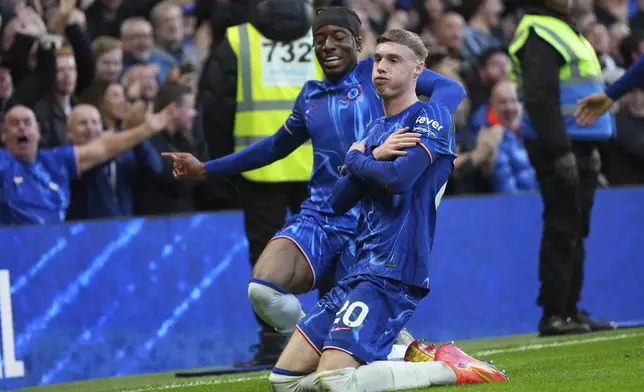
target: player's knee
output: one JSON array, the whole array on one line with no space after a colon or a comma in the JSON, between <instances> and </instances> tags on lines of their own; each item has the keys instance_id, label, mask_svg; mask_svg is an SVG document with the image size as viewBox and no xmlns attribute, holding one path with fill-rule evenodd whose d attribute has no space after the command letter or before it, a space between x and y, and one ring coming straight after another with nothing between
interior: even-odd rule
<instances>
[{"instance_id":1,"label":"player's knee","mask_svg":"<svg viewBox=\"0 0 644 392\"><path fill-rule=\"evenodd\" d=\"M248 296L250 301L254 308L265 309L279 305L285 295L289 294L277 285L265 280L255 278L251 278L248 288Z\"/></svg>"},{"instance_id":2,"label":"player's knee","mask_svg":"<svg viewBox=\"0 0 644 392\"><path fill-rule=\"evenodd\" d=\"M250 282L248 288L248 296L251 303L253 307L257 307L262 308L269 306L274 300L277 296L285 294L279 287L273 285L268 282L259 280L253 278Z\"/></svg>"},{"instance_id":3,"label":"player's knee","mask_svg":"<svg viewBox=\"0 0 644 392\"><path fill-rule=\"evenodd\" d=\"M313 383L317 392L357 392L357 383L355 379L356 368L346 368L344 369L340 369L318 372L314 378Z\"/></svg>"},{"instance_id":4,"label":"player's knee","mask_svg":"<svg viewBox=\"0 0 644 392\"><path fill-rule=\"evenodd\" d=\"M300 302L294 295L287 293L278 287L268 282L257 279L252 279L248 288L248 297L256 313L280 333L289 336L293 333L296 325L303 315Z\"/></svg>"}]
</instances>

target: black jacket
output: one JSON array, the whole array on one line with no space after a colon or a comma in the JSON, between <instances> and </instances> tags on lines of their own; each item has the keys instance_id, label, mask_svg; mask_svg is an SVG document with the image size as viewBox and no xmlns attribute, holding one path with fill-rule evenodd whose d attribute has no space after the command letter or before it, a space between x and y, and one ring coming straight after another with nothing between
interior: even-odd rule
<instances>
[{"instance_id":1,"label":"black jacket","mask_svg":"<svg viewBox=\"0 0 644 392\"><path fill-rule=\"evenodd\" d=\"M197 181L183 179L179 181L173 177L173 160L163 158L161 173L157 178L147 181L135 190L135 198L134 211L135 215L161 215L179 213L191 213L196 210L195 201L195 188L199 185ZM149 139L157 153L166 152L190 152L199 159L204 159L203 151L199 151L194 141L184 133L169 134L166 130Z\"/></svg>"},{"instance_id":2,"label":"black jacket","mask_svg":"<svg viewBox=\"0 0 644 392\"><path fill-rule=\"evenodd\" d=\"M207 20L212 28L212 41L209 56L205 63L199 83L199 91L198 102L202 108L200 121L204 132L204 138L208 147L208 154L211 159L221 158L234 152L234 125L236 109L237 81L237 59L226 36L226 31L228 27L246 23L250 14L248 0L242 0L231 2L223 2L208 0L198 0L196 4L196 16L199 24ZM208 183L210 197L213 202L205 203L200 191L197 195L199 209L213 209L215 204L220 208L235 208L238 204L237 189L230 184L237 178L210 177Z\"/></svg>"},{"instance_id":3,"label":"black jacket","mask_svg":"<svg viewBox=\"0 0 644 392\"><path fill-rule=\"evenodd\" d=\"M40 145L43 148L53 148L62 146L68 144L67 133L67 115L64 110L57 101L53 93L49 93L35 105L34 112L39 123L41 136ZM72 96L70 103L72 108L77 105L77 100Z\"/></svg>"},{"instance_id":4,"label":"black jacket","mask_svg":"<svg viewBox=\"0 0 644 392\"><path fill-rule=\"evenodd\" d=\"M560 106L560 82L559 75L560 69L565 63L564 59L555 48L537 35L534 31L530 31L529 35L524 45L517 54L521 67L523 83L524 106L537 134L538 141L546 153L554 158L564 155L571 150L571 144L566 131ZM560 17L560 15L543 11L530 10L528 13Z\"/></svg>"},{"instance_id":5,"label":"black jacket","mask_svg":"<svg viewBox=\"0 0 644 392\"><path fill-rule=\"evenodd\" d=\"M208 21L212 29L212 40L209 57L205 63L200 81L198 102L203 106L203 127L206 132L205 136L209 149L209 155L213 159L228 155L234 151L234 139L233 134L236 109L237 81L237 58L230 45L226 36L226 31L228 27L246 23L250 13L248 2L244 0L236 2L214 2L210 0L199 0L196 5L196 15L199 22Z\"/></svg>"}]
</instances>

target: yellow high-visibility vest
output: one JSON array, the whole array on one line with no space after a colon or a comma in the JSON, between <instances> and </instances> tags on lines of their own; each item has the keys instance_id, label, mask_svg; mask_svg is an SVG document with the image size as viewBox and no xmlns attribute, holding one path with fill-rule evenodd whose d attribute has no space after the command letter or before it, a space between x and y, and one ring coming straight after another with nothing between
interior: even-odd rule
<instances>
[{"instance_id":1,"label":"yellow high-visibility vest","mask_svg":"<svg viewBox=\"0 0 644 392\"><path fill-rule=\"evenodd\" d=\"M508 48L512 66L511 78L516 87L520 97L523 98L523 92L522 71L517 54L525 44L528 38L530 31L534 31L537 35L555 48L566 62L559 71L560 85L560 96L561 112L568 135L571 139L580 140L598 140L610 138L614 131L611 117L608 113L601 116L594 124L582 127L575 121L574 114L578 106L578 100L594 93L603 91L604 87L601 66L594 49L584 36L576 32L565 22L557 18L549 16L527 14L523 17L518 26L513 40ZM528 134L535 133L529 120L525 127Z\"/></svg>"},{"instance_id":2,"label":"yellow high-visibility vest","mask_svg":"<svg viewBox=\"0 0 644 392\"><path fill-rule=\"evenodd\" d=\"M234 128L235 152L275 133L284 123L289 116L300 91L307 80L323 80L323 74L315 56L312 45L313 41L311 31L304 37L288 43L280 43L266 39L250 23L227 28L227 38L237 58L238 67L237 78L237 108ZM312 172L314 155L311 143L309 141L297 149L287 157L262 168L242 173L249 180L259 182L282 182L309 181Z\"/></svg>"}]
</instances>

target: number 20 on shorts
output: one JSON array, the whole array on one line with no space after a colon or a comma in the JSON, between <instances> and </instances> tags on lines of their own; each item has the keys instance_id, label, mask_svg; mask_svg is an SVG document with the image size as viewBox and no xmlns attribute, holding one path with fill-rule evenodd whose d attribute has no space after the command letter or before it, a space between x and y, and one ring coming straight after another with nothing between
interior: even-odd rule
<instances>
[{"instance_id":1,"label":"number 20 on shorts","mask_svg":"<svg viewBox=\"0 0 644 392\"><path fill-rule=\"evenodd\" d=\"M358 301L351 303L347 300L342 307L336 314L336 319L334 320L334 324L341 322L348 327L353 328L359 327L364 321L367 316L369 311L369 307L365 303ZM359 311L356 316L354 320L351 319L355 311Z\"/></svg>"}]
</instances>

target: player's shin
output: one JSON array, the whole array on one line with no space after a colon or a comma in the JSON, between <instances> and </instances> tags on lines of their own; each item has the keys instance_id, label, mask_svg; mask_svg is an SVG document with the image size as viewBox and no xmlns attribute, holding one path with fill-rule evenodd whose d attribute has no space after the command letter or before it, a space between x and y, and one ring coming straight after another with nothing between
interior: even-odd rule
<instances>
[{"instance_id":1,"label":"player's shin","mask_svg":"<svg viewBox=\"0 0 644 392\"><path fill-rule=\"evenodd\" d=\"M314 384L317 392L376 392L393 391L434 386L455 384L457 377L453 370L443 362L425 362L421 363L378 361L356 368L349 368L319 372L315 375Z\"/></svg>"},{"instance_id":2,"label":"player's shin","mask_svg":"<svg viewBox=\"0 0 644 392\"><path fill-rule=\"evenodd\" d=\"M302 311L300 302L295 295L287 293L275 285L269 282L260 279L252 278L249 284L248 291L249 299L255 311L260 317L274 328L278 332L286 336L291 336L298 322L304 315Z\"/></svg>"},{"instance_id":3,"label":"player's shin","mask_svg":"<svg viewBox=\"0 0 644 392\"><path fill-rule=\"evenodd\" d=\"M274 368L269 378L273 392L315 392L315 388L313 384L314 374L301 374L296 372L292 372L277 368Z\"/></svg>"}]
</instances>

